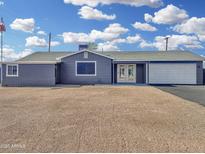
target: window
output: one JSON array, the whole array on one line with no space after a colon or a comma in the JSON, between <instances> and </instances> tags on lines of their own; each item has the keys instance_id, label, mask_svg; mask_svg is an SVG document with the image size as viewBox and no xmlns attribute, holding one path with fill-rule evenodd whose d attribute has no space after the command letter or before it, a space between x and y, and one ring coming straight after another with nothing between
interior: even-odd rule
<instances>
[{"instance_id":1,"label":"window","mask_svg":"<svg viewBox=\"0 0 205 154\"><path fill-rule=\"evenodd\" d=\"M88 52L84 52L84 59L88 59Z\"/></svg>"},{"instance_id":2,"label":"window","mask_svg":"<svg viewBox=\"0 0 205 154\"><path fill-rule=\"evenodd\" d=\"M18 64L7 64L6 72L6 76L14 77L18 77Z\"/></svg>"},{"instance_id":3,"label":"window","mask_svg":"<svg viewBox=\"0 0 205 154\"><path fill-rule=\"evenodd\" d=\"M96 61L77 61L76 64L76 76L96 76Z\"/></svg>"},{"instance_id":4,"label":"window","mask_svg":"<svg viewBox=\"0 0 205 154\"><path fill-rule=\"evenodd\" d=\"M124 65L120 65L120 78L124 78L125 76L125 66Z\"/></svg>"}]
</instances>

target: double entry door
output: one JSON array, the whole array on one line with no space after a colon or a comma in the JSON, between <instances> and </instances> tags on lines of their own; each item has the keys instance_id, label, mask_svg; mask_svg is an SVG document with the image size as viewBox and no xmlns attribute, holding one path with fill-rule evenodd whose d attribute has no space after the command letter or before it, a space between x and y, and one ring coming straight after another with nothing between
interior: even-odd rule
<instances>
[{"instance_id":1,"label":"double entry door","mask_svg":"<svg viewBox=\"0 0 205 154\"><path fill-rule=\"evenodd\" d=\"M136 83L136 64L118 64L117 67L117 82L120 83Z\"/></svg>"}]
</instances>

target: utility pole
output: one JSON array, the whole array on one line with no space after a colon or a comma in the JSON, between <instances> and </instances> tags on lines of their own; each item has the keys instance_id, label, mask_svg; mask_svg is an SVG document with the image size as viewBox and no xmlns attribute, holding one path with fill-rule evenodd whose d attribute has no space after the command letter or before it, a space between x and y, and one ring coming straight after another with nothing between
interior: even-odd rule
<instances>
[{"instance_id":1,"label":"utility pole","mask_svg":"<svg viewBox=\"0 0 205 154\"><path fill-rule=\"evenodd\" d=\"M6 28L3 21L3 18L1 18L0 25L1 39L1 83L2 85L3 77L3 69L2 65L3 61L3 32L7 31L6 30Z\"/></svg>"},{"instance_id":2,"label":"utility pole","mask_svg":"<svg viewBox=\"0 0 205 154\"><path fill-rule=\"evenodd\" d=\"M3 61L3 32L7 31L6 30L3 20L3 18L1 18L0 25L1 39L1 64Z\"/></svg>"},{"instance_id":3,"label":"utility pole","mask_svg":"<svg viewBox=\"0 0 205 154\"><path fill-rule=\"evenodd\" d=\"M48 51L50 54L51 50L51 33L49 33L49 46Z\"/></svg>"},{"instance_id":4,"label":"utility pole","mask_svg":"<svg viewBox=\"0 0 205 154\"><path fill-rule=\"evenodd\" d=\"M1 64L3 61L3 31L1 31ZM1 18L1 20L2 20L2 19Z\"/></svg>"},{"instance_id":5,"label":"utility pole","mask_svg":"<svg viewBox=\"0 0 205 154\"><path fill-rule=\"evenodd\" d=\"M169 38L171 37L167 36L165 37L166 43L166 51L168 51L168 46Z\"/></svg>"}]
</instances>

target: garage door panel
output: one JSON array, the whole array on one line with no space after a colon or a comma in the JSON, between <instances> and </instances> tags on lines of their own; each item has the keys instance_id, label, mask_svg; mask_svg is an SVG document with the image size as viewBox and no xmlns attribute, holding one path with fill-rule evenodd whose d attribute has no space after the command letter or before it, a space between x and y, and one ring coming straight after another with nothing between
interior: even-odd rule
<instances>
[{"instance_id":1,"label":"garage door panel","mask_svg":"<svg viewBox=\"0 0 205 154\"><path fill-rule=\"evenodd\" d=\"M194 63L155 63L151 63L149 66L149 83L152 84L196 84L196 64Z\"/></svg>"}]
</instances>

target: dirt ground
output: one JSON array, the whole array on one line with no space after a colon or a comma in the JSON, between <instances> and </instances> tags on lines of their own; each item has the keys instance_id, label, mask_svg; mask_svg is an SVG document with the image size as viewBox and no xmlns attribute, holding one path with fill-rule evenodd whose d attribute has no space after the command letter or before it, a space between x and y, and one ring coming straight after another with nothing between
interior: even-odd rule
<instances>
[{"instance_id":1,"label":"dirt ground","mask_svg":"<svg viewBox=\"0 0 205 154\"><path fill-rule=\"evenodd\" d=\"M205 107L199 105L185 100L152 87L122 86L85 86L85 87L51 88L0 88L0 152L205 152Z\"/></svg>"}]
</instances>

